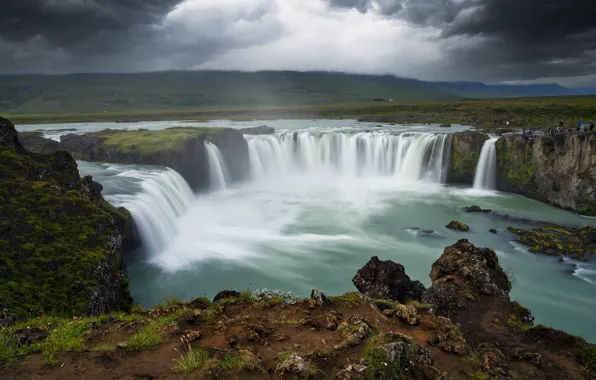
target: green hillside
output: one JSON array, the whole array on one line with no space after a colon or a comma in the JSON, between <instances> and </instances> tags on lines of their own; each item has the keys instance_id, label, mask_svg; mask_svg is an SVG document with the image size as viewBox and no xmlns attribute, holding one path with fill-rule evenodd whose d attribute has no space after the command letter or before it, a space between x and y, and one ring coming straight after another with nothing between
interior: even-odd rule
<instances>
[{"instance_id":1,"label":"green hillside","mask_svg":"<svg viewBox=\"0 0 596 380\"><path fill-rule=\"evenodd\" d=\"M150 110L162 110L217 107L267 107L336 104L370 102L377 98L392 99L397 101L440 100L455 99L453 95L427 82L398 78L391 76L372 76L335 73L267 72L248 73L238 72L164 72L136 74L79 74L56 76L29 75L0 77L0 113L35 113L120 112Z\"/></svg>"}]
</instances>

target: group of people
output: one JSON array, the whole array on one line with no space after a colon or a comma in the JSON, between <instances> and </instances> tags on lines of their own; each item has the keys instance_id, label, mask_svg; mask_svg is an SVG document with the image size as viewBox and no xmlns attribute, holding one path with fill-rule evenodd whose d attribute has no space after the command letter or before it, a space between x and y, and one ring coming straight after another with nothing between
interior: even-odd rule
<instances>
[{"instance_id":1,"label":"group of people","mask_svg":"<svg viewBox=\"0 0 596 380\"><path fill-rule=\"evenodd\" d=\"M589 127L585 125L581 119L579 119L577 123L577 126L576 131L579 132L593 132L595 128L594 119L590 123ZM561 133L565 132L564 123L563 119L559 123L559 124L558 128L549 128L548 132L550 136L551 135L557 133ZM574 130L572 129L567 129L567 132L571 132Z\"/></svg>"}]
</instances>

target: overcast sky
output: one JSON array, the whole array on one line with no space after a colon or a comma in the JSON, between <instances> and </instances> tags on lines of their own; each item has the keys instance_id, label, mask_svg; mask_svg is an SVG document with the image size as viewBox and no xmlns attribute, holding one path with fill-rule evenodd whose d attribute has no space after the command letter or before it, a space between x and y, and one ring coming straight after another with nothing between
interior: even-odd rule
<instances>
[{"instance_id":1,"label":"overcast sky","mask_svg":"<svg viewBox=\"0 0 596 380\"><path fill-rule=\"evenodd\" d=\"M567 85L596 85L596 0L231 0L0 0L0 73L136 72L141 71L202 69L275 70L323 70L365 73L385 73L428 80L480 80L490 82L528 81L557 82Z\"/></svg>"}]
</instances>

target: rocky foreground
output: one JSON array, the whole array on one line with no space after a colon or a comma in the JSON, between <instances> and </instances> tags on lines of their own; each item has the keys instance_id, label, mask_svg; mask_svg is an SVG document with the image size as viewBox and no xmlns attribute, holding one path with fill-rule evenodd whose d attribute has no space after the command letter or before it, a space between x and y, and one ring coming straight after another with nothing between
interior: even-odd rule
<instances>
[{"instance_id":1,"label":"rocky foreground","mask_svg":"<svg viewBox=\"0 0 596 380\"><path fill-rule=\"evenodd\" d=\"M493 250L476 247L464 239L446 249L431 269L432 286L426 290L419 282L410 280L402 265L374 258L354 276L354 283L362 292L329 297L314 289L311 298L302 300L283 293L223 291L213 301L198 299L186 302L168 301L149 310L78 319L40 318L15 324L5 323L0 334L0 362L4 368L0 373L1 379L209 379L213 378L246 379L280 378L288 379L596 379L596 347L581 339L544 326L532 327L533 321L530 311L509 299L510 283Z\"/></svg>"}]
</instances>

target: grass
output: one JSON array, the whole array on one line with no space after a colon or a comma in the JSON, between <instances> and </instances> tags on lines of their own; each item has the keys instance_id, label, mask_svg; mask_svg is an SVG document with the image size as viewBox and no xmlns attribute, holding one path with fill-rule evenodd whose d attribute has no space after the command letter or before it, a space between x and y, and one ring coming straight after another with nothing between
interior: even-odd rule
<instances>
[{"instance_id":1,"label":"grass","mask_svg":"<svg viewBox=\"0 0 596 380\"><path fill-rule=\"evenodd\" d=\"M247 370L264 372L264 369L261 364L257 361L251 358L242 355L237 353L230 353L217 361L214 366L224 372L238 372L246 369Z\"/></svg>"},{"instance_id":2,"label":"grass","mask_svg":"<svg viewBox=\"0 0 596 380\"><path fill-rule=\"evenodd\" d=\"M288 357L294 353L293 351L287 350L283 350L285 351L281 351L274 356L276 357L274 357L276 361L281 362L285 361Z\"/></svg>"},{"instance_id":3,"label":"grass","mask_svg":"<svg viewBox=\"0 0 596 380\"><path fill-rule=\"evenodd\" d=\"M98 344L91 347L89 351L100 352L113 352L116 348L116 344L113 342L103 342Z\"/></svg>"},{"instance_id":4,"label":"grass","mask_svg":"<svg viewBox=\"0 0 596 380\"><path fill-rule=\"evenodd\" d=\"M204 368L210 361L210 359L207 351L199 348L195 349L188 345L186 351L184 355L180 354L181 359L175 360L176 364L173 368L174 371L187 373Z\"/></svg>"},{"instance_id":5,"label":"grass","mask_svg":"<svg viewBox=\"0 0 596 380\"><path fill-rule=\"evenodd\" d=\"M128 343L127 350L130 351L139 351L143 350L152 349L162 342L161 330L159 330L159 325L150 323L150 324L143 327L138 331L132 335Z\"/></svg>"},{"instance_id":6,"label":"grass","mask_svg":"<svg viewBox=\"0 0 596 380\"><path fill-rule=\"evenodd\" d=\"M360 301L361 299L358 293L354 292L349 292L339 296L331 296L327 298L332 302L345 302L356 303Z\"/></svg>"},{"instance_id":7,"label":"grass","mask_svg":"<svg viewBox=\"0 0 596 380\"><path fill-rule=\"evenodd\" d=\"M529 322L524 322L523 319L531 316L531 312L520 304L518 301L512 302L513 308L512 313L509 315L507 323L511 326L519 328L522 331L526 331L533 327L533 323Z\"/></svg>"},{"instance_id":8,"label":"grass","mask_svg":"<svg viewBox=\"0 0 596 380\"><path fill-rule=\"evenodd\" d=\"M585 343L582 348L580 357L580 361L584 369L584 371L591 375L596 375L596 345L587 343Z\"/></svg>"},{"instance_id":9,"label":"grass","mask_svg":"<svg viewBox=\"0 0 596 380\"><path fill-rule=\"evenodd\" d=\"M472 376L473 379L478 380L490 380L490 376L488 373L480 371L476 371Z\"/></svg>"}]
</instances>

